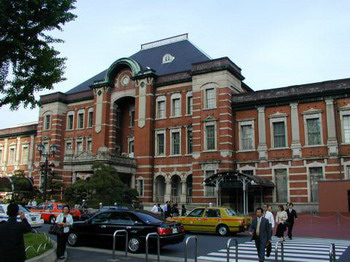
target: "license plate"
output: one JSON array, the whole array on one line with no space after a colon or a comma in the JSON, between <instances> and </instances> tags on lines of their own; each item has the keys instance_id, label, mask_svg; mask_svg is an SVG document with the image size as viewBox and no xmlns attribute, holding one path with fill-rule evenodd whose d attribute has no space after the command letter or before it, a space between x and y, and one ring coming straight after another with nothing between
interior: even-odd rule
<instances>
[{"instance_id":1,"label":"license plate","mask_svg":"<svg viewBox=\"0 0 350 262\"><path fill-rule=\"evenodd\" d=\"M178 229L177 228L173 228L173 234L174 234L178 233Z\"/></svg>"},{"instance_id":2,"label":"license plate","mask_svg":"<svg viewBox=\"0 0 350 262\"><path fill-rule=\"evenodd\" d=\"M36 217L32 217L32 219L31 217L32 221L36 221Z\"/></svg>"}]
</instances>

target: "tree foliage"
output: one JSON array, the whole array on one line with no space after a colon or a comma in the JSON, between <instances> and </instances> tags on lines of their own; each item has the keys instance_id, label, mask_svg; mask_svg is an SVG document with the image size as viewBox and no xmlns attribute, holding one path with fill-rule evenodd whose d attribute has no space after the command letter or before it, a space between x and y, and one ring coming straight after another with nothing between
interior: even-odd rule
<instances>
[{"instance_id":1,"label":"tree foliage","mask_svg":"<svg viewBox=\"0 0 350 262\"><path fill-rule=\"evenodd\" d=\"M65 198L68 202L75 203L81 203L83 199L87 199L90 205L96 205L101 202L105 205L112 205L116 202L119 203L130 204L136 199L138 195L136 190L130 188L122 182L114 168L110 166L98 163L95 163L92 168L94 173L89 180L79 180L71 186L65 190Z\"/></svg>"},{"instance_id":2,"label":"tree foliage","mask_svg":"<svg viewBox=\"0 0 350 262\"><path fill-rule=\"evenodd\" d=\"M63 80L64 66L65 58L59 57L59 52L52 47L52 44L62 42L62 40L52 37L46 33L55 29L62 30L62 26L76 17L70 10L74 9L75 0L0 0L0 103L0 107L4 105L10 105L10 109L16 109L22 102L25 108L29 105L33 108L39 103L35 98L34 93L39 91L52 89L54 84Z\"/></svg>"},{"instance_id":3,"label":"tree foliage","mask_svg":"<svg viewBox=\"0 0 350 262\"><path fill-rule=\"evenodd\" d=\"M53 171L47 175L47 199L52 199L54 195L57 195L61 193L61 189L63 186L62 176L60 176L57 172Z\"/></svg>"}]
</instances>

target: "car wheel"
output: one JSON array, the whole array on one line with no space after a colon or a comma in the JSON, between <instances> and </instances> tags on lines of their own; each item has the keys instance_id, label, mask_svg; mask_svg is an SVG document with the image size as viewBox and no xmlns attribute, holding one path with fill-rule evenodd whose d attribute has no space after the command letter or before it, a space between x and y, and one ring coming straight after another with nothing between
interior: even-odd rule
<instances>
[{"instance_id":1,"label":"car wheel","mask_svg":"<svg viewBox=\"0 0 350 262\"><path fill-rule=\"evenodd\" d=\"M217 233L221 236L227 236L229 233L229 228L225 225L219 225L217 229Z\"/></svg>"},{"instance_id":2,"label":"car wheel","mask_svg":"<svg viewBox=\"0 0 350 262\"><path fill-rule=\"evenodd\" d=\"M52 225L53 224L56 222L56 217L54 216L50 216L49 221Z\"/></svg>"},{"instance_id":3,"label":"car wheel","mask_svg":"<svg viewBox=\"0 0 350 262\"><path fill-rule=\"evenodd\" d=\"M67 241L70 246L77 246L78 242L78 235L76 233L72 232L68 235L68 239Z\"/></svg>"},{"instance_id":4,"label":"car wheel","mask_svg":"<svg viewBox=\"0 0 350 262\"><path fill-rule=\"evenodd\" d=\"M128 242L128 247L129 251L133 253L137 253L140 252L141 248L141 241L139 237L135 236L131 236Z\"/></svg>"}]
</instances>

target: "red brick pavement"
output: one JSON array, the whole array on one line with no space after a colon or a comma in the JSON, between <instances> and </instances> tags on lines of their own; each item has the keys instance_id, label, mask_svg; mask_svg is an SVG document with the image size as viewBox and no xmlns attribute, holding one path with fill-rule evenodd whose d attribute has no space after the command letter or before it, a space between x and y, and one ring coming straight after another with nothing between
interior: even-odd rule
<instances>
[{"instance_id":1,"label":"red brick pavement","mask_svg":"<svg viewBox=\"0 0 350 262\"><path fill-rule=\"evenodd\" d=\"M345 239L350 239L350 213L319 213L315 214L305 213L303 214L299 214L294 226L293 232L293 236L298 237L309 237L322 238Z\"/></svg>"}]
</instances>

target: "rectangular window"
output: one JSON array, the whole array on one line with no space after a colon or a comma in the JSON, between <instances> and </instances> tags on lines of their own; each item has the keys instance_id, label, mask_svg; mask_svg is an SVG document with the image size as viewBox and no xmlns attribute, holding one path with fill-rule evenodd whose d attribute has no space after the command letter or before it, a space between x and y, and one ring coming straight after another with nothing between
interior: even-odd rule
<instances>
[{"instance_id":1,"label":"rectangular window","mask_svg":"<svg viewBox=\"0 0 350 262\"><path fill-rule=\"evenodd\" d=\"M91 110L88 114L88 126L90 129L93 125L93 116L94 112L92 111Z\"/></svg>"},{"instance_id":2,"label":"rectangular window","mask_svg":"<svg viewBox=\"0 0 350 262\"><path fill-rule=\"evenodd\" d=\"M128 143L129 143L128 146L128 150L129 154L133 154L134 152L134 139L130 139Z\"/></svg>"},{"instance_id":3,"label":"rectangular window","mask_svg":"<svg viewBox=\"0 0 350 262\"><path fill-rule=\"evenodd\" d=\"M84 113L79 113L78 116L78 128L80 129L84 128Z\"/></svg>"},{"instance_id":4,"label":"rectangular window","mask_svg":"<svg viewBox=\"0 0 350 262\"><path fill-rule=\"evenodd\" d=\"M187 99L187 114L190 115L192 114L193 102L193 98L192 96L188 96Z\"/></svg>"},{"instance_id":5,"label":"rectangular window","mask_svg":"<svg viewBox=\"0 0 350 262\"><path fill-rule=\"evenodd\" d=\"M92 140L88 140L87 143L87 150L88 152L92 152Z\"/></svg>"},{"instance_id":6,"label":"rectangular window","mask_svg":"<svg viewBox=\"0 0 350 262\"><path fill-rule=\"evenodd\" d=\"M165 118L165 101L158 101L158 105L157 103L158 109L157 114L157 118Z\"/></svg>"},{"instance_id":7,"label":"rectangular window","mask_svg":"<svg viewBox=\"0 0 350 262\"><path fill-rule=\"evenodd\" d=\"M349 179L350 179L350 166L346 166L346 175L348 175L344 178ZM350 204L350 203L349 202L349 204Z\"/></svg>"},{"instance_id":8,"label":"rectangular window","mask_svg":"<svg viewBox=\"0 0 350 262\"><path fill-rule=\"evenodd\" d=\"M72 142L66 142L66 150L72 150Z\"/></svg>"},{"instance_id":9,"label":"rectangular window","mask_svg":"<svg viewBox=\"0 0 350 262\"><path fill-rule=\"evenodd\" d=\"M180 154L180 132L172 132L172 155L176 155Z\"/></svg>"},{"instance_id":10,"label":"rectangular window","mask_svg":"<svg viewBox=\"0 0 350 262\"><path fill-rule=\"evenodd\" d=\"M121 126L121 112L118 108L116 111L116 126L119 127Z\"/></svg>"},{"instance_id":11,"label":"rectangular window","mask_svg":"<svg viewBox=\"0 0 350 262\"><path fill-rule=\"evenodd\" d=\"M192 129L187 129L187 153L190 154L193 152L193 148L192 144L193 142L192 133Z\"/></svg>"},{"instance_id":12,"label":"rectangular window","mask_svg":"<svg viewBox=\"0 0 350 262\"><path fill-rule=\"evenodd\" d=\"M67 128L68 130L72 130L73 128L73 122L74 118L73 114L69 114L71 115L68 115L68 119Z\"/></svg>"},{"instance_id":13,"label":"rectangular window","mask_svg":"<svg viewBox=\"0 0 350 262\"><path fill-rule=\"evenodd\" d=\"M28 164L29 153L29 149L28 146L24 146L23 148L22 146L22 159L21 157L22 161L22 164Z\"/></svg>"},{"instance_id":14,"label":"rectangular window","mask_svg":"<svg viewBox=\"0 0 350 262\"><path fill-rule=\"evenodd\" d=\"M247 125L241 125L241 149L244 150L249 150L253 149L253 128L251 124Z\"/></svg>"},{"instance_id":15,"label":"rectangular window","mask_svg":"<svg viewBox=\"0 0 350 262\"><path fill-rule=\"evenodd\" d=\"M344 117L343 115L343 119L344 135L344 143L350 143L350 115L345 115Z\"/></svg>"},{"instance_id":16,"label":"rectangular window","mask_svg":"<svg viewBox=\"0 0 350 262\"><path fill-rule=\"evenodd\" d=\"M205 195L209 197L211 196L215 196L215 187L211 187L207 186L205 188ZM205 173L205 179L206 179L212 176L213 174L214 176L215 171L213 170L206 170Z\"/></svg>"},{"instance_id":17,"label":"rectangular window","mask_svg":"<svg viewBox=\"0 0 350 262\"><path fill-rule=\"evenodd\" d=\"M180 116L181 112L180 102L180 98L174 98L172 101L172 116Z\"/></svg>"},{"instance_id":18,"label":"rectangular window","mask_svg":"<svg viewBox=\"0 0 350 262\"><path fill-rule=\"evenodd\" d=\"M241 172L245 174L252 175L254 175L254 170L242 170Z\"/></svg>"},{"instance_id":19,"label":"rectangular window","mask_svg":"<svg viewBox=\"0 0 350 262\"><path fill-rule=\"evenodd\" d=\"M285 128L285 123L283 122L274 122L273 125L273 143L274 141L273 147L276 148L281 148L286 147L286 143Z\"/></svg>"},{"instance_id":20,"label":"rectangular window","mask_svg":"<svg viewBox=\"0 0 350 262\"><path fill-rule=\"evenodd\" d=\"M50 125L51 115L46 115L45 118L45 130L49 130L50 129Z\"/></svg>"},{"instance_id":21,"label":"rectangular window","mask_svg":"<svg viewBox=\"0 0 350 262\"><path fill-rule=\"evenodd\" d=\"M165 143L164 139L165 137L163 133L159 133L158 135L157 133L157 149L156 147L157 151L157 155L165 155Z\"/></svg>"},{"instance_id":22,"label":"rectangular window","mask_svg":"<svg viewBox=\"0 0 350 262\"><path fill-rule=\"evenodd\" d=\"M314 167L309 169L310 173L310 202L318 202L318 182L323 178L322 167Z\"/></svg>"},{"instance_id":23,"label":"rectangular window","mask_svg":"<svg viewBox=\"0 0 350 262\"><path fill-rule=\"evenodd\" d=\"M139 194L139 196L143 196L144 194L144 181L142 179L138 179L140 180L137 180L137 190Z\"/></svg>"},{"instance_id":24,"label":"rectangular window","mask_svg":"<svg viewBox=\"0 0 350 262\"><path fill-rule=\"evenodd\" d=\"M9 164L14 164L15 160L15 148L10 148L9 157Z\"/></svg>"},{"instance_id":25,"label":"rectangular window","mask_svg":"<svg viewBox=\"0 0 350 262\"><path fill-rule=\"evenodd\" d=\"M284 203L288 202L288 187L287 170L285 169L276 169L275 172L276 190L276 202L280 203Z\"/></svg>"},{"instance_id":26,"label":"rectangular window","mask_svg":"<svg viewBox=\"0 0 350 262\"><path fill-rule=\"evenodd\" d=\"M209 88L211 89L206 89L205 92L206 103L205 104L207 109L210 109L215 108L216 105L215 90L214 88Z\"/></svg>"},{"instance_id":27,"label":"rectangular window","mask_svg":"<svg viewBox=\"0 0 350 262\"><path fill-rule=\"evenodd\" d=\"M320 119L318 118L314 118L310 119L306 119L307 127L308 145L320 145L321 143L321 132Z\"/></svg>"},{"instance_id":28,"label":"rectangular window","mask_svg":"<svg viewBox=\"0 0 350 262\"><path fill-rule=\"evenodd\" d=\"M77 145L77 147L76 152L78 153L83 152L83 142L82 141L78 141L76 145Z\"/></svg>"},{"instance_id":29,"label":"rectangular window","mask_svg":"<svg viewBox=\"0 0 350 262\"><path fill-rule=\"evenodd\" d=\"M216 146L215 145L215 126L213 125L209 125L207 126L206 127L206 144L207 150L215 150Z\"/></svg>"}]
</instances>

